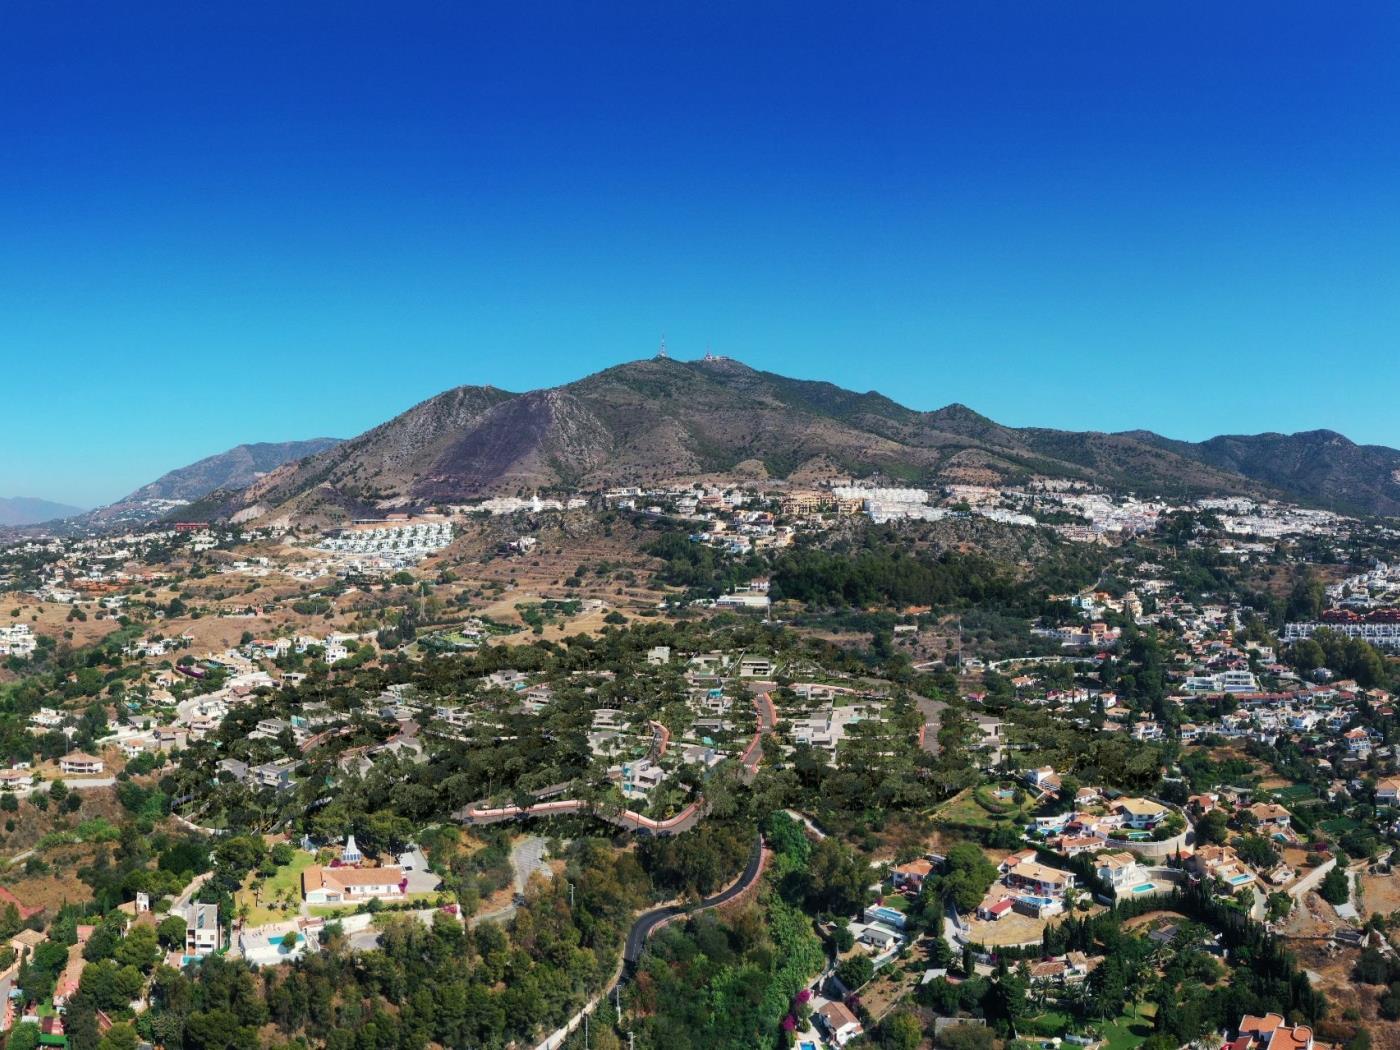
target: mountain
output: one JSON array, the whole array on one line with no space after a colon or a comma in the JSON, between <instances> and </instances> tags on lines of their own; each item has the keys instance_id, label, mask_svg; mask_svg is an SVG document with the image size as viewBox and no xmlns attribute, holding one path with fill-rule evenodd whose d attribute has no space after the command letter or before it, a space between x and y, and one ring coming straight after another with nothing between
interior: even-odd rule
<instances>
[{"instance_id":1,"label":"mountain","mask_svg":"<svg viewBox=\"0 0 1400 1050\"><path fill-rule=\"evenodd\" d=\"M1279 433L1220 436L1198 443L1175 441L1141 430L1125 435L1176 453L1206 465L1232 472L1285 492L1302 501L1350 512L1400 516L1400 451L1382 446L1357 444L1332 430L1315 430L1288 435Z\"/></svg>"},{"instance_id":2,"label":"mountain","mask_svg":"<svg viewBox=\"0 0 1400 1050\"><path fill-rule=\"evenodd\" d=\"M623 364L562 386L520 393L479 386L455 387L354 438L266 473L241 491L221 490L180 513L198 517L250 520L270 514L328 520L502 495L713 478L782 478L801 485L839 476L877 478L896 484L1015 483L1037 476L1085 480L1118 490L1177 498L1212 494L1278 498L1361 513L1400 514L1400 451L1356 445L1331 432L1217 438L1198 444L1174 441L1149 432L1106 433L1006 427L960 404L929 412L914 411L877 392L853 392L824 382L787 378L720 357L690 362L659 358Z\"/></svg>"},{"instance_id":3,"label":"mountain","mask_svg":"<svg viewBox=\"0 0 1400 1050\"><path fill-rule=\"evenodd\" d=\"M63 523L69 530L98 529L143 524L159 520L187 505L208 497L211 493L244 489L266 474L297 460L334 448L341 440L334 438L315 438L301 441L244 444L171 471L136 490L117 502L88 512Z\"/></svg>"},{"instance_id":4,"label":"mountain","mask_svg":"<svg viewBox=\"0 0 1400 1050\"><path fill-rule=\"evenodd\" d=\"M0 497L0 526L18 526L36 524L83 513L83 509L38 498L28 497L16 497L10 498Z\"/></svg>"},{"instance_id":5,"label":"mountain","mask_svg":"<svg viewBox=\"0 0 1400 1050\"><path fill-rule=\"evenodd\" d=\"M627 363L562 386L519 394L475 385L454 388L357 437L271 472L237 494L220 493L187 510L191 515L246 520L270 514L337 520L390 509L456 502L485 496L720 476L736 478L782 477L800 485L835 476L879 477L902 484L948 481L1017 482L1036 475L1084 479L1113 487L1178 496L1209 494L1283 495L1282 489L1133 435L1007 428L959 404L928 413L910 409L876 392L857 393L823 382L791 379L721 358L691 362L657 359Z\"/></svg>"},{"instance_id":6,"label":"mountain","mask_svg":"<svg viewBox=\"0 0 1400 1050\"><path fill-rule=\"evenodd\" d=\"M340 443L340 438L314 438L308 440L273 443L244 444L169 472L152 482L138 489L119 502L132 503L153 499L194 501L218 489L246 487L260 476L285 464L323 451Z\"/></svg>"}]
</instances>

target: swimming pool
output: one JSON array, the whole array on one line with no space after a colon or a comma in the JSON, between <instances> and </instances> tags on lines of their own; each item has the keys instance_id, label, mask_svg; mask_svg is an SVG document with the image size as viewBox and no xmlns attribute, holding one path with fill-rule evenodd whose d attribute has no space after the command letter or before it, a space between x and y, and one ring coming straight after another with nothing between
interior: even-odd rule
<instances>
[{"instance_id":1,"label":"swimming pool","mask_svg":"<svg viewBox=\"0 0 1400 1050\"><path fill-rule=\"evenodd\" d=\"M1057 901L1052 898L1033 895L1020 895L1017 899L1039 910L1054 905Z\"/></svg>"},{"instance_id":2,"label":"swimming pool","mask_svg":"<svg viewBox=\"0 0 1400 1050\"><path fill-rule=\"evenodd\" d=\"M1246 873L1241 873L1229 878L1227 882L1232 885L1238 885L1249 882L1253 880L1253 875Z\"/></svg>"},{"instance_id":3,"label":"swimming pool","mask_svg":"<svg viewBox=\"0 0 1400 1050\"><path fill-rule=\"evenodd\" d=\"M878 920L902 928L907 920L904 914L892 908L886 907L874 907L869 910L871 915L875 916Z\"/></svg>"},{"instance_id":4,"label":"swimming pool","mask_svg":"<svg viewBox=\"0 0 1400 1050\"><path fill-rule=\"evenodd\" d=\"M1148 882L1146 883L1138 884L1131 889L1134 894L1139 894L1151 892L1155 889L1154 883Z\"/></svg>"}]
</instances>

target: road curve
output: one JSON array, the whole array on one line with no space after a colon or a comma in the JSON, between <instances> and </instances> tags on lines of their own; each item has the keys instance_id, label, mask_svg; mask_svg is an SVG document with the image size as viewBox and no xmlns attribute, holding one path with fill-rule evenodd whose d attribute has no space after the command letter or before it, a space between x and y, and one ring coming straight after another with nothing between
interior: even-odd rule
<instances>
[{"instance_id":1,"label":"road curve","mask_svg":"<svg viewBox=\"0 0 1400 1050\"><path fill-rule=\"evenodd\" d=\"M576 799L558 799L543 801L524 807L512 804L491 808L483 802L472 803L453 814L453 818L466 825L483 825L514 819L572 814L590 814L626 830L660 836L671 836L691 830L705 816L705 803L702 796L674 816L659 821L626 809L613 813L600 810L588 801ZM755 694L754 701L759 727L740 757L742 773L746 781L752 781L763 758L761 746L763 737L775 728L777 716L769 692ZM663 754L670 742L670 732L659 723L652 722L663 734L653 738ZM546 791L557 792L566 789L568 785L556 785Z\"/></svg>"},{"instance_id":2,"label":"road curve","mask_svg":"<svg viewBox=\"0 0 1400 1050\"><path fill-rule=\"evenodd\" d=\"M641 957L648 939L659 927L676 918L722 905L736 898L752 886L761 873L763 865L763 840L760 834L755 840L746 868L737 880L727 888L693 906L665 906L645 913L635 921L629 932L624 951L624 959L629 969L634 968Z\"/></svg>"}]
</instances>

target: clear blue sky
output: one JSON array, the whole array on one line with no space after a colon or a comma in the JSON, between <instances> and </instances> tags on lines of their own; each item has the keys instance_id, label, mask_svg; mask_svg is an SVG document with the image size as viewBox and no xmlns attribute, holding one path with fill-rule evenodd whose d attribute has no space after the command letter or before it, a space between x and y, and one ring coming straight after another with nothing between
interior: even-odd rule
<instances>
[{"instance_id":1,"label":"clear blue sky","mask_svg":"<svg viewBox=\"0 0 1400 1050\"><path fill-rule=\"evenodd\" d=\"M1400 5L1291 3L756 3L225 3L8 0L0 43L0 492L92 504L113 499L170 468L244 441L352 435L447 387L470 382L527 390L653 353L662 332L676 357L725 352L758 367L884 392L920 409L960 400L1008 424L1103 429L1150 427L1175 437L1331 426L1359 440L1400 445Z\"/></svg>"}]
</instances>

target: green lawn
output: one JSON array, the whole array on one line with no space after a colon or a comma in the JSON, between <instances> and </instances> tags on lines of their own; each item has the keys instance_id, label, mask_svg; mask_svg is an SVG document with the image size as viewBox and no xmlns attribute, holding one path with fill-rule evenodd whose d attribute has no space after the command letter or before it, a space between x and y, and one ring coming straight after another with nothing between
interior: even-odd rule
<instances>
[{"instance_id":1,"label":"green lawn","mask_svg":"<svg viewBox=\"0 0 1400 1050\"><path fill-rule=\"evenodd\" d=\"M1023 825L1029 820L1025 812L1014 807L1009 808L1006 812L995 815L988 812L970 793L954 801L938 812L937 819L954 824L987 827L1009 823L1019 826Z\"/></svg>"},{"instance_id":2,"label":"green lawn","mask_svg":"<svg viewBox=\"0 0 1400 1050\"><path fill-rule=\"evenodd\" d=\"M250 909L247 921L251 927L286 919L296 914L295 907L290 911L275 910L268 906L280 898L285 899L289 891L294 902L300 903L301 897L301 877L304 870L315 863L315 857L311 854L298 850L289 864L279 867L273 875L263 880L259 891L255 894L251 887L257 877L256 872L251 873L243 888L235 896L235 907L240 908L246 904Z\"/></svg>"},{"instance_id":3,"label":"green lawn","mask_svg":"<svg viewBox=\"0 0 1400 1050\"><path fill-rule=\"evenodd\" d=\"M1339 816L1317 823L1321 828L1332 835L1339 836L1362 826L1358 822L1349 817Z\"/></svg>"},{"instance_id":4,"label":"green lawn","mask_svg":"<svg viewBox=\"0 0 1400 1050\"><path fill-rule=\"evenodd\" d=\"M1110 1023L1105 1023L1098 1025L1099 1032L1106 1042L1106 1050L1134 1050L1152 1034L1154 1017L1156 1012L1156 1003L1140 1004L1136 1020L1131 1010Z\"/></svg>"},{"instance_id":5,"label":"green lawn","mask_svg":"<svg viewBox=\"0 0 1400 1050\"><path fill-rule=\"evenodd\" d=\"M1031 1018L1018 1029L1023 1036L1034 1035L1042 1038L1069 1035L1072 1018L1067 1012L1056 1009L1047 1009Z\"/></svg>"}]
</instances>

